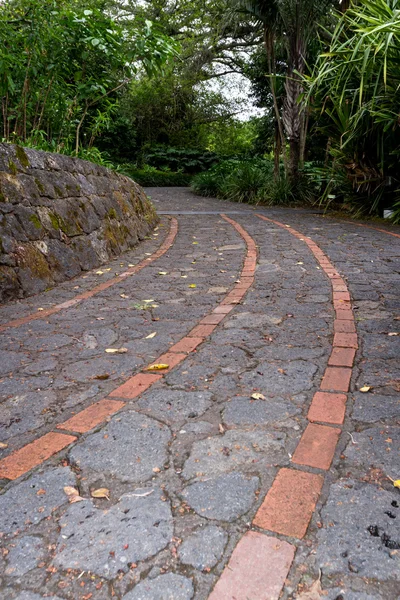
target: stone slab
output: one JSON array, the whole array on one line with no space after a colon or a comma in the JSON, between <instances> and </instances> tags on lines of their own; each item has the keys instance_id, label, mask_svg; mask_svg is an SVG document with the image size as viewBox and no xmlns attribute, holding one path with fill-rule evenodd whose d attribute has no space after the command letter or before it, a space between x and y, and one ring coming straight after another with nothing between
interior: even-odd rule
<instances>
[{"instance_id":1,"label":"stone slab","mask_svg":"<svg viewBox=\"0 0 400 600\"><path fill-rule=\"evenodd\" d=\"M233 472L212 478L208 478L204 481L199 481L185 488L181 494L189 506L198 514L209 519L213 519L225 521L233 521L249 511L252 506L256 501L256 497L255 493L259 486L259 481L258 477L250 477L238 472Z\"/></svg>"}]
</instances>

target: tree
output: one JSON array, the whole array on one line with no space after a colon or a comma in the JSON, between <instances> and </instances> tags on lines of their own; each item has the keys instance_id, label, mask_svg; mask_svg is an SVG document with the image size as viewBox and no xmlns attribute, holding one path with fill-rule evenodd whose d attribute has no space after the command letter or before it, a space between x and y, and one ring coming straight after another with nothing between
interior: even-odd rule
<instances>
[{"instance_id":1,"label":"tree","mask_svg":"<svg viewBox=\"0 0 400 600\"><path fill-rule=\"evenodd\" d=\"M82 129L88 118L92 126L86 143L93 142L94 137L101 128L101 121L112 113L118 98L118 91L129 85L140 68L150 75L159 71L168 59L176 53L177 44L154 30L151 22L146 21L141 28L130 28L128 33L122 25L118 24L92 1L89 8L82 8L77 0L11 0L0 8L0 94L2 98L3 136L7 141L14 136L25 141L29 135L44 135L57 145L73 143L77 154L82 140Z\"/></svg>"},{"instance_id":2,"label":"tree","mask_svg":"<svg viewBox=\"0 0 400 600\"><path fill-rule=\"evenodd\" d=\"M235 8L243 13L247 18L256 22L263 32L264 47L267 55L268 73L275 115L285 163L285 148L287 139L289 146L289 161L285 167L289 178L293 181L297 180L299 167L304 158L305 138L307 130L307 115L302 97L303 89L302 77L306 70L309 46L319 27L322 19L332 4L333 0L233 0ZM277 49L282 52L281 56L284 60L284 94L282 110L280 109L276 92L277 84Z\"/></svg>"}]
</instances>

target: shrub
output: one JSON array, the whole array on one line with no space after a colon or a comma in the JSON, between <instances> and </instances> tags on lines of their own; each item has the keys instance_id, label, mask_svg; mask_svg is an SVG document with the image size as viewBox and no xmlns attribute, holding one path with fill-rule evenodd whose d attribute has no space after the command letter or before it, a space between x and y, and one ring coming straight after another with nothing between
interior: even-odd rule
<instances>
[{"instance_id":1,"label":"shrub","mask_svg":"<svg viewBox=\"0 0 400 600\"><path fill-rule=\"evenodd\" d=\"M193 190L200 195L207 196L213 196L230 199L231 201L253 203L257 201L257 195L260 189L264 187L272 176L272 166L270 162L262 159L253 159L245 160L231 159L223 161L209 170L194 177L191 185Z\"/></svg>"},{"instance_id":2,"label":"shrub","mask_svg":"<svg viewBox=\"0 0 400 600\"><path fill-rule=\"evenodd\" d=\"M215 153L193 149L181 149L170 147L160 146L152 149L143 157L147 164L161 170L181 171L185 173L192 174L202 172L210 168L219 160Z\"/></svg>"},{"instance_id":3,"label":"shrub","mask_svg":"<svg viewBox=\"0 0 400 600\"><path fill-rule=\"evenodd\" d=\"M124 165L120 168L123 173L131 178L140 185L146 187L173 187L171 186L182 187L189 186L191 182L191 176L180 172L161 171L148 166L142 169L138 169L131 166Z\"/></svg>"}]
</instances>

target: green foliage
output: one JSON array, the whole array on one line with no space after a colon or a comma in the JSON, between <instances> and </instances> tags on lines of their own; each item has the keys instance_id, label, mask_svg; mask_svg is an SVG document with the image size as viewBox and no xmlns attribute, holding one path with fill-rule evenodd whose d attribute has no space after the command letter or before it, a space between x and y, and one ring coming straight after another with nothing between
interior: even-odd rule
<instances>
[{"instance_id":1,"label":"green foliage","mask_svg":"<svg viewBox=\"0 0 400 600\"><path fill-rule=\"evenodd\" d=\"M150 152L146 153L144 159L147 164L163 171L165 170L180 171L191 174L206 170L212 166L218 159L215 153L188 148L189 149L182 149L160 146L152 148Z\"/></svg>"},{"instance_id":2,"label":"green foliage","mask_svg":"<svg viewBox=\"0 0 400 600\"><path fill-rule=\"evenodd\" d=\"M361 0L341 16L333 36L329 51L322 54L316 66L312 77L307 80L309 86L308 98L314 111L319 112L320 129L330 138L330 148L331 162L317 176L324 185L322 199L325 205L333 201L340 202L357 215L378 214L385 208L395 205L395 219L400 218L398 203L400 184L398 165L400 146L398 110L400 103L400 0Z\"/></svg>"},{"instance_id":3,"label":"green foliage","mask_svg":"<svg viewBox=\"0 0 400 600\"><path fill-rule=\"evenodd\" d=\"M237 160L234 159L221 162L210 170L200 174L193 178L192 185L192 189L200 195L221 197L238 202L257 203L260 190L264 188L272 177L272 164L268 161L260 159L244 160Z\"/></svg>"},{"instance_id":4,"label":"green foliage","mask_svg":"<svg viewBox=\"0 0 400 600\"><path fill-rule=\"evenodd\" d=\"M121 166L121 172L128 176L140 185L147 187L169 187L173 186L182 187L189 186L191 181L191 176L187 174L164 171L160 171L153 167L147 167L140 169L125 164Z\"/></svg>"},{"instance_id":5,"label":"green foliage","mask_svg":"<svg viewBox=\"0 0 400 600\"><path fill-rule=\"evenodd\" d=\"M5 4L0 4L0 94L3 99L3 138L8 141L15 136L25 141L36 132L44 131L48 142L62 148L63 143L74 144L77 154L81 143L86 147L93 145L94 139L108 124L118 102L118 94L136 75L140 68L150 76L160 71L167 60L177 52L177 45L156 31L148 20L139 28L132 26L128 29L115 21L102 8L102 2L93 0L87 9L76 0L11 0Z\"/></svg>"}]
</instances>

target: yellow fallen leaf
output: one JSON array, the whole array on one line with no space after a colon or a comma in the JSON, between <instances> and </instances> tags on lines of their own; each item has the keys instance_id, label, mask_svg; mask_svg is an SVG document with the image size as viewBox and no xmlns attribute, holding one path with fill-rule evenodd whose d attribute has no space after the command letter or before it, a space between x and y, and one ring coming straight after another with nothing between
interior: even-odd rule
<instances>
[{"instance_id":1,"label":"yellow fallen leaf","mask_svg":"<svg viewBox=\"0 0 400 600\"><path fill-rule=\"evenodd\" d=\"M109 500L109 496L110 492L107 488L98 488L100 489L92 490L91 492L91 496L95 498L105 498Z\"/></svg>"},{"instance_id":2,"label":"yellow fallen leaf","mask_svg":"<svg viewBox=\"0 0 400 600\"><path fill-rule=\"evenodd\" d=\"M145 255L150 256L151 256L151 253L145 253Z\"/></svg>"},{"instance_id":3,"label":"yellow fallen leaf","mask_svg":"<svg viewBox=\"0 0 400 600\"><path fill-rule=\"evenodd\" d=\"M162 271L161 271L157 274L162 275L166 275L169 273Z\"/></svg>"},{"instance_id":4,"label":"yellow fallen leaf","mask_svg":"<svg viewBox=\"0 0 400 600\"><path fill-rule=\"evenodd\" d=\"M400 334L397 332L390 332L389 331L388 336L397 336Z\"/></svg>"},{"instance_id":5,"label":"yellow fallen leaf","mask_svg":"<svg viewBox=\"0 0 400 600\"><path fill-rule=\"evenodd\" d=\"M78 495L79 496L70 496L69 499L69 503L73 503L80 502L84 500L84 498Z\"/></svg>"},{"instance_id":6,"label":"yellow fallen leaf","mask_svg":"<svg viewBox=\"0 0 400 600\"><path fill-rule=\"evenodd\" d=\"M124 294L120 294L120 297L126 299L130 298L129 297L128 295Z\"/></svg>"},{"instance_id":7,"label":"yellow fallen leaf","mask_svg":"<svg viewBox=\"0 0 400 600\"><path fill-rule=\"evenodd\" d=\"M106 268L105 271L107 272L111 271L111 268Z\"/></svg>"},{"instance_id":8,"label":"yellow fallen leaf","mask_svg":"<svg viewBox=\"0 0 400 600\"><path fill-rule=\"evenodd\" d=\"M71 486L67 486L63 488L64 493L69 497L75 496L79 496L79 491L75 488Z\"/></svg>"},{"instance_id":9,"label":"yellow fallen leaf","mask_svg":"<svg viewBox=\"0 0 400 600\"><path fill-rule=\"evenodd\" d=\"M193 245L197 245L199 243L197 242L192 242Z\"/></svg>"},{"instance_id":10,"label":"yellow fallen leaf","mask_svg":"<svg viewBox=\"0 0 400 600\"><path fill-rule=\"evenodd\" d=\"M45 309L41 308L36 309L39 311L43 311Z\"/></svg>"},{"instance_id":11,"label":"yellow fallen leaf","mask_svg":"<svg viewBox=\"0 0 400 600\"><path fill-rule=\"evenodd\" d=\"M156 467L155 467L151 470L155 473L159 473L160 472L160 468Z\"/></svg>"},{"instance_id":12,"label":"yellow fallen leaf","mask_svg":"<svg viewBox=\"0 0 400 600\"><path fill-rule=\"evenodd\" d=\"M144 303L151 303L155 301L154 299L146 299L148 300L143 300Z\"/></svg>"},{"instance_id":13,"label":"yellow fallen leaf","mask_svg":"<svg viewBox=\"0 0 400 600\"><path fill-rule=\"evenodd\" d=\"M132 267L131 268L135 266L134 264L128 264L128 267Z\"/></svg>"},{"instance_id":14,"label":"yellow fallen leaf","mask_svg":"<svg viewBox=\"0 0 400 600\"><path fill-rule=\"evenodd\" d=\"M364 386L359 389L360 392L367 393L369 390L370 392L371 386Z\"/></svg>"},{"instance_id":15,"label":"yellow fallen leaf","mask_svg":"<svg viewBox=\"0 0 400 600\"><path fill-rule=\"evenodd\" d=\"M0 442L0 449L4 449L8 447L8 444L6 443Z\"/></svg>"},{"instance_id":16,"label":"yellow fallen leaf","mask_svg":"<svg viewBox=\"0 0 400 600\"><path fill-rule=\"evenodd\" d=\"M196 284L189 284L189 288L196 288Z\"/></svg>"},{"instance_id":17,"label":"yellow fallen leaf","mask_svg":"<svg viewBox=\"0 0 400 600\"><path fill-rule=\"evenodd\" d=\"M253 393L251 396L252 399L261 400L266 400L266 398L263 394L259 393Z\"/></svg>"},{"instance_id":18,"label":"yellow fallen leaf","mask_svg":"<svg viewBox=\"0 0 400 600\"><path fill-rule=\"evenodd\" d=\"M396 480L393 481L393 486L400 489L400 479Z\"/></svg>"},{"instance_id":19,"label":"yellow fallen leaf","mask_svg":"<svg viewBox=\"0 0 400 600\"><path fill-rule=\"evenodd\" d=\"M128 351L128 349L126 348L115 348L117 349L111 348L109 348L105 350L106 353L110 353L112 354L119 353L117 354L127 353Z\"/></svg>"},{"instance_id":20,"label":"yellow fallen leaf","mask_svg":"<svg viewBox=\"0 0 400 600\"><path fill-rule=\"evenodd\" d=\"M152 333L145 337L147 338L144 339L151 339L155 337L157 333L158 332L154 332Z\"/></svg>"},{"instance_id":21,"label":"yellow fallen leaf","mask_svg":"<svg viewBox=\"0 0 400 600\"><path fill-rule=\"evenodd\" d=\"M97 275L101 275L105 273L104 272L100 270L96 272Z\"/></svg>"},{"instance_id":22,"label":"yellow fallen leaf","mask_svg":"<svg viewBox=\"0 0 400 600\"><path fill-rule=\"evenodd\" d=\"M187 278L187 275L181 275L181 278Z\"/></svg>"},{"instance_id":23,"label":"yellow fallen leaf","mask_svg":"<svg viewBox=\"0 0 400 600\"><path fill-rule=\"evenodd\" d=\"M168 369L170 365L166 364L158 363L160 364L153 364L146 368L148 369L145 370L161 370Z\"/></svg>"},{"instance_id":24,"label":"yellow fallen leaf","mask_svg":"<svg viewBox=\"0 0 400 600\"><path fill-rule=\"evenodd\" d=\"M297 262L296 264L301 265L305 264L302 262Z\"/></svg>"}]
</instances>

